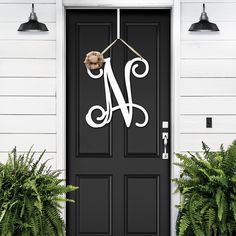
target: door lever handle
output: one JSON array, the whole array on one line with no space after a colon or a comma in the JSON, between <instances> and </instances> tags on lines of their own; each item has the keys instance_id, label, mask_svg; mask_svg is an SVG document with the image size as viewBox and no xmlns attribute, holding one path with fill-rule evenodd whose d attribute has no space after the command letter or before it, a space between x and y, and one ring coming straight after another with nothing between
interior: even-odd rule
<instances>
[{"instance_id":1,"label":"door lever handle","mask_svg":"<svg viewBox=\"0 0 236 236\"><path fill-rule=\"evenodd\" d=\"M163 132L162 134L163 144L164 146L162 155L162 159L168 159L169 158L167 150L168 140L168 133L167 132Z\"/></svg>"}]
</instances>

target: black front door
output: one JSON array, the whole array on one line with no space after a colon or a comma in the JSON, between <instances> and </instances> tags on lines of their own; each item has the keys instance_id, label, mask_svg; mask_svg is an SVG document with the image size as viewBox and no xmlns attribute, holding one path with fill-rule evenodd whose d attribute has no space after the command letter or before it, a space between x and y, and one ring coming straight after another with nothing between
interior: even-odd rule
<instances>
[{"instance_id":1,"label":"black front door","mask_svg":"<svg viewBox=\"0 0 236 236\"><path fill-rule=\"evenodd\" d=\"M137 104L144 108L148 115L148 123L143 127L138 127L136 123L142 123L145 118L144 112L136 107L133 108L133 114L130 128L126 123L115 94L110 83L108 87L111 95L112 107L118 107L112 114L111 121L101 127L95 128L90 125L86 119L89 109L96 105L103 108L105 113L107 106L107 101L105 95L105 75L98 79L94 79L89 75L83 62L87 53L94 50L102 52L117 36L117 11L112 9L107 10L87 9L72 9L66 11L67 43L67 137L67 183L77 185L81 188L68 196L77 202L67 204L67 236L166 236L170 235L170 159L163 159L164 143L168 143L166 151L170 154L170 92L170 10L132 9L120 9L120 36L146 59L149 65L149 73L143 78L137 78L131 70L130 83L133 103ZM137 56L122 43L118 41L104 56L106 58L110 57L113 72L122 95L127 104L129 98L124 73L126 63ZM103 122L95 119L103 114L103 110L95 109L90 118L96 123ZM139 67L134 70L141 75L145 69L143 62L138 60ZM163 132L168 133L168 142L164 137ZM93 71L94 75L100 71Z\"/></svg>"}]
</instances>

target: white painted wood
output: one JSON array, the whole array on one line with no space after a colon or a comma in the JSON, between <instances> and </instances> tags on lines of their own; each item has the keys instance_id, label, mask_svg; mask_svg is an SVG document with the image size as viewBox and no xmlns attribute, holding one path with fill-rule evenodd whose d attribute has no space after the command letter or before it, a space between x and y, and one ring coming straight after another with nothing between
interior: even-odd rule
<instances>
[{"instance_id":1,"label":"white painted wood","mask_svg":"<svg viewBox=\"0 0 236 236\"><path fill-rule=\"evenodd\" d=\"M65 170L62 175L62 178L66 178L66 74L65 72L66 68L66 64L65 60L66 56L66 46L65 44L66 40L65 17L65 9L63 6L63 0L58 0L56 4L56 12L57 26L56 33L57 31L56 54L57 56L56 61L57 69L56 73L57 81L57 95L56 99L57 103L56 109L57 117L57 155L58 153L57 159L56 168ZM63 217L66 221L66 211L63 211Z\"/></svg>"},{"instance_id":2,"label":"white painted wood","mask_svg":"<svg viewBox=\"0 0 236 236\"><path fill-rule=\"evenodd\" d=\"M181 51L180 53L181 37L180 33L181 25L180 19L181 17L181 0L176 0L178 1L174 1L174 4L172 8L171 15L171 70L171 101L175 101L171 103L171 129L173 132L172 139L171 141L172 145L171 150L173 150L173 161L175 157L174 153L179 151L178 150L179 144L178 144L179 122L180 102L179 104L180 90L179 88L180 84L180 59ZM172 228L173 233L174 232L174 228Z\"/></svg>"},{"instance_id":3,"label":"white painted wood","mask_svg":"<svg viewBox=\"0 0 236 236\"><path fill-rule=\"evenodd\" d=\"M55 98L53 97L0 97L0 114L55 114L56 110Z\"/></svg>"},{"instance_id":4,"label":"white painted wood","mask_svg":"<svg viewBox=\"0 0 236 236\"><path fill-rule=\"evenodd\" d=\"M182 97L180 100L181 114L218 114L222 115L231 114L236 114L236 97Z\"/></svg>"},{"instance_id":5,"label":"white painted wood","mask_svg":"<svg viewBox=\"0 0 236 236\"><path fill-rule=\"evenodd\" d=\"M55 60L53 59L0 59L0 76L3 77L55 77L56 75Z\"/></svg>"},{"instance_id":6,"label":"white painted wood","mask_svg":"<svg viewBox=\"0 0 236 236\"><path fill-rule=\"evenodd\" d=\"M223 59L228 58L236 58L236 41L182 41L181 48L181 58L186 59L197 58L202 59L200 58L208 59L219 58Z\"/></svg>"},{"instance_id":7,"label":"white painted wood","mask_svg":"<svg viewBox=\"0 0 236 236\"><path fill-rule=\"evenodd\" d=\"M3 40L1 41L0 42L0 58L55 58L56 56L56 51L55 47L56 42L54 41L31 41L13 40L11 41L7 40Z\"/></svg>"},{"instance_id":8,"label":"white painted wood","mask_svg":"<svg viewBox=\"0 0 236 236\"><path fill-rule=\"evenodd\" d=\"M201 151L202 149L202 141L204 142L210 147L212 151L218 151L221 144L222 144L226 147L232 143L232 141L236 139L236 134L203 134L205 135L199 134L181 134L180 136L179 134L180 142L180 151Z\"/></svg>"},{"instance_id":9,"label":"white painted wood","mask_svg":"<svg viewBox=\"0 0 236 236\"><path fill-rule=\"evenodd\" d=\"M22 152L28 151L31 146L34 145L34 150L37 151L42 151L45 149L49 152L56 152L56 135L54 134L0 134L0 141L1 139L0 146L0 151L3 152L8 152L14 148L15 145L19 151L24 151Z\"/></svg>"},{"instance_id":10,"label":"white painted wood","mask_svg":"<svg viewBox=\"0 0 236 236\"><path fill-rule=\"evenodd\" d=\"M50 153L46 152L42 158L43 159L39 162L42 163L46 161L47 161L47 167L52 167L52 171L53 170L57 169L55 168L56 164L56 153ZM7 162L8 158L8 152L1 152L0 155L0 163L4 163L5 164ZM34 159L36 162L38 157L39 159L40 153L35 153L34 158ZM19 155L22 155L26 153L27 152L18 152L17 150L17 154Z\"/></svg>"},{"instance_id":11,"label":"white painted wood","mask_svg":"<svg viewBox=\"0 0 236 236\"><path fill-rule=\"evenodd\" d=\"M236 78L182 78L180 81L181 85L180 86L180 92L181 96L236 96Z\"/></svg>"},{"instance_id":12,"label":"white painted wood","mask_svg":"<svg viewBox=\"0 0 236 236\"><path fill-rule=\"evenodd\" d=\"M5 164L7 162L8 158L8 153L0 153L0 163L1 163Z\"/></svg>"},{"instance_id":13,"label":"white painted wood","mask_svg":"<svg viewBox=\"0 0 236 236\"><path fill-rule=\"evenodd\" d=\"M27 21L31 11L31 4L1 4L0 7L0 22L22 22L22 23ZM35 11L37 15L39 21L50 22L55 22L56 17L55 16L55 4L35 4Z\"/></svg>"},{"instance_id":14,"label":"white painted wood","mask_svg":"<svg viewBox=\"0 0 236 236\"><path fill-rule=\"evenodd\" d=\"M226 2L210 3L206 4L206 11L208 15L210 21L214 22L217 21L236 21L236 16L235 12L236 6L236 2L230 2L224 1ZM193 3L182 3L181 6L181 20L184 21L189 21L191 22L198 21L201 13L202 11L202 2L195 2Z\"/></svg>"},{"instance_id":15,"label":"white painted wood","mask_svg":"<svg viewBox=\"0 0 236 236\"><path fill-rule=\"evenodd\" d=\"M35 1L29 0L0 0L0 4L31 4L32 2L36 4L36 3L39 4L47 4L56 3L56 0L33 0Z\"/></svg>"},{"instance_id":16,"label":"white painted wood","mask_svg":"<svg viewBox=\"0 0 236 236\"><path fill-rule=\"evenodd\" d=\"M9 40L49 40L55 40L55 27L56 27L55 23L46 23L47 26L49 30L48 32L31 31L25 32L21 32L17 31L17 30L22 22L0 22L0 40L4 39L4 40L8 39Z\"/></svg>"},{"instance_id":17,"label":"white painted wood","mask_svg":"<svg viewBox=\"0 0 236 236\"><path fill-rule=\"evenodd\" d=\"M225 3L236 2L236 0L205 0L204 3ZM201 0L181 0L182 3L186 3L184 2L189 3L203 3L203 1Z\"/></svg>"},{"instance_id":18,"label":"white painted wood","mask_svg":"<svg viewBox=\"0 0 236 236\"><path fill-rule=\"evenodd\" d=\"M64 170L63 171L60 178L66 179L66 76L65 71L66 67L65 58L66 53L65 47L66 49L65 40L66 36L65 21L65 9L63 6L63 0L57 0L56 5L56 16L57 26L56 31L57 35L56 50L57 60L56 58L57 72L57 95L56 100L57 104L56 108L57 118L56 122L57 126L56 142L57 148L57 152L56 169ZM61 205L64 209L62 211L62 217L66 223L66 205L65 203Z\"/></svg>"},{"instance_id":19,"label":"white painted wood","mask_svg":"<svg viewBox=\"0 0 236 236\"><path fill-rule=\"evenodd\" d=\"M236 60L234 59L229 59L225 60L221 59L198 59L194 60L188 59L183 60L182 58L181 63L181 77L236 77L236 69L235 71L236 65Z\"/></svg>"},{"instance_id":20,"label":"white painted wood","mask_svg":"<svg viewBox=\"0 0 236 236\"><path fill-rule=\"evenodd\" d=\"M54 78L0 78L0 96L4 95L4 96L8 95L9 96L20 96L24 95L31 96L55 96L56 94L56 79Z\"/></svg>"},{"instance_id":21,"label":"white painted wood","mask_svg":"<svg viewBox=\"0 0 236 236\"><path fill-rule=\"evenodd\" d=\"M55 95L56 85L56 71L55 64L56 52L55 45L56 9L55 0L35 0L35 9L40 22L45 22L50 32L18 32L17 30L20 24L27 21L31 8L32 0L0 0L0 102L0 137L1 143L0 148L0 152L9 152L16 144L19 151L27 151L32 144L35 143L35 151L41 151L46 147L50 153L46 155L54 158L50 163L56 168L56 107ZM0 153L0 162L1 160L4 153Z\"/></svg>"},{"instance_id":22,"label":"white painted wood","mask_svg":"<svg viewBox=\"0 0 236 236\"><path fill-rule=\"evenodd\" d=\"M177 162L175 153L179 152L179 121L179 90L180 82L179 84L180 76L180 14L180 0L175 0L171 12L171 102L171 122L170 122L172 134L171 137L171 151L172 149L171 158L171 162L169 163ZM178 214L178 210L176 207L180 200L180 194L172 194L171 197L171 235L174 236L176 235L175 224L176 226L176 221ZM171 164L170 168L171 174L171 178L177 178L179 174L179 171L177 167ZM171 193L174 193L176 186L172 181L171 184Z\"/></svg>"},{"instance_id":23,"label":"white painted wood","mask_svg":"<svg viewBox=\"0 0 236 236\"><path fill-rule=\"evenodd\" d=\"M35 133L44 134L42 133L48 134L46 133L55 134L56 132L56 116L54 115L0 115L0 133Z\"/></svg>"},{"instance_id":24,"label":"white painted wood","mask_svg":"<svg viewBox=\"0 0 236 236\"><path fill-rule=\"evenodd\" d=\"M181 23L181 39L184 40L197 40L195 41L204 40L209 40L213 41L224 40L235 40L236 38L236 21L232 22L227 22L217 21L213 22L216 23L220 30L219 32L192 32L188 31L192 23L195 23L192 21L187 21Z\"/></svg>"},{"instance_id":25,"label":"white painted wood","mask_svg":"<svg viewBox=\"0 0 236 236\"><path fill-rule=\"evenodd\" d=\"M130 1L122 0L95 0L91 1L83 0L77 1L79 0L63 0L63 2L64 6L71 7L79 7L77 6L84 7L100 7L100 8L104 7L108 8L109 7L113 8L116 7L135 7L133 8L141 7L139 8L148 7L169 7L173 5L173 0L162 0L158 1L154 0L128 0Z\"/></svg>"},{"instance_id":26,"label":"white painted wood","mask_svg":"<svg viewBox=\"0 0 236 236\"><path fill-rule=\"evenodd\" d=\"M184 115L180 117L180 133L184 133L193 134L200 133L204 134L206 133L210 134L213 133L217 134L222 133L231 133L236 134L236 116L233 115L229 116L224 115L218 116L209 116L210 117L212 117L212 128L206 128L206 117L208 117L208 116L199 116L190 116L192 115L184 116Z\"/></svg>"}]
</instances>

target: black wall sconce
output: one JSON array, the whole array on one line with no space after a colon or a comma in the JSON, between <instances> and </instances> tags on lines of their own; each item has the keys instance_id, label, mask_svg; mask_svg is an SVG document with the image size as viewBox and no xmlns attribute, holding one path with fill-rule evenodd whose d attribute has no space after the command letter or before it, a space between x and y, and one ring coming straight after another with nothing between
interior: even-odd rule
<instances>
[{"instance_id":1,"label":"black wall sconce","mask_svg":"<svg viewBox=\"0 0 236 236\"><path fill-rule=\"evenodd\" d=\"M34 4L32 4L32 12L30 14L29 21L25 23L22 23L18 29L18 31L31 31L29 30L38 31L48 31L48 29L45 24L38 22L38 19L35 12L34 11Z\"/></svg>"},{"instance_id":2,"label":"black wall sconce","mask_svg":"<svg viewBox=\"0 0 236 236\"><path fill-rule=\"evenodd\" d=\"M205 11L205 4L203 4L203 12L202 12L200 17L200 21L196 23L193 23L189 29L189 31L219 31L219 29L215 23L213 23L209 22L209 19L206 12Z\"/></svg>"}]
</instances>

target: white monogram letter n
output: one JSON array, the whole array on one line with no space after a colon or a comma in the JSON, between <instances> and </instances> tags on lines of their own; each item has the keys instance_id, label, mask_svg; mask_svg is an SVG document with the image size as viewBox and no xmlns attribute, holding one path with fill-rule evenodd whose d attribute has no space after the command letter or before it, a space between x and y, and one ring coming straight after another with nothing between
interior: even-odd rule
<instances>
[{"instance_id":1,"label":"white monogram letter n","mask_svg":"<svg viewBox=\"0 0 236 236\"><path fill-rule=\"evenodd\" d=\"M106 58L105 61L104 70L100 69L99 75L93 75L89 69L86 70L91 78L97 79L103 76L104 78L104 83L106 103L106 107L105 109L99 105L95 105L90 108L86 116L86 120L89 125L94 128L98 128L102 127L107 124L111 121L113 112L120 109L127 127L130 127L132 121L133 113L133 108L139 109L144 114L144 120L142 124L137 122L134 124L138 127L144 127L148 122L149 117L147 111L141 106L137 104L133 103L131 91L130 77L131 71L134 76L138 78L143 78L148 74L149 68L148 62L144 59L139 58L135 58L127 62L125 66L125 81L126 89L128 97L128 102L126 102L114 75L111 65L110 58ZM145 71L141 74L139 74L135 71L139 64L135 63L139 61L143 62L145 66ZM101 115L95 119L99 122L95 122L92 117L92 112L95 110L100 110ZM113 107L111 97L111 93L110 89L112 90L117 101L118 105Z\"/></svg>"}]
</instances>

